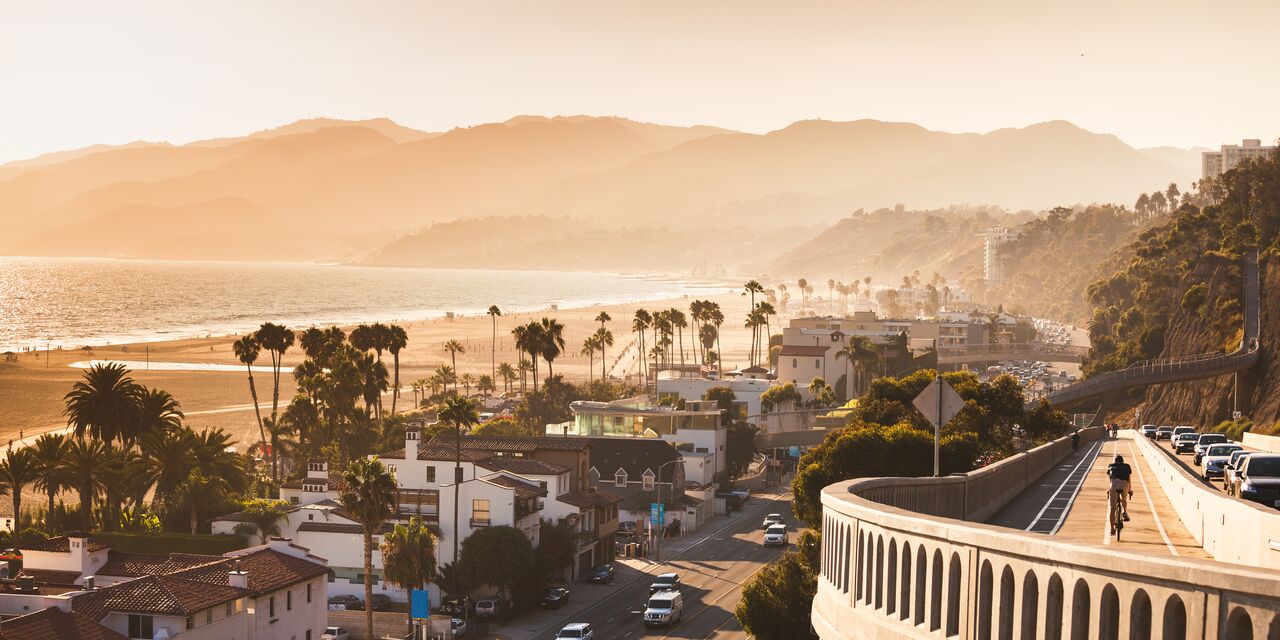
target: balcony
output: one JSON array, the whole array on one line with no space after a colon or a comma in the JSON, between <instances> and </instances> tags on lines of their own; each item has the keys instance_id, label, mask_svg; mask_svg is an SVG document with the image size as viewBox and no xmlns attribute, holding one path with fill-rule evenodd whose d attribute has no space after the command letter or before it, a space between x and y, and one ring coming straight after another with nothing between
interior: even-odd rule
<instances>
[{"instance_id":1,"label":"balcony","mask_svg":"<svg viewBox=\"0 0 1280 640\"><path fill-rule=\"evenodd\" d=\"M487 527L491 525L491 518L478 518L474 517L470 519L470 526L474 528Z\"/></svg>"},{"instance_id":2,"label":"balcony","mask_svg":"<svg viewBox=\"0 0 1280 640\"><path fill-rule=\"evenodd\" d=\"M577 535L578 537L578 543L580 547L588 546L596 542L600 537L600 531L599 527L592 527L592 528L580 530Z\"/></svg>"}]
</instances>

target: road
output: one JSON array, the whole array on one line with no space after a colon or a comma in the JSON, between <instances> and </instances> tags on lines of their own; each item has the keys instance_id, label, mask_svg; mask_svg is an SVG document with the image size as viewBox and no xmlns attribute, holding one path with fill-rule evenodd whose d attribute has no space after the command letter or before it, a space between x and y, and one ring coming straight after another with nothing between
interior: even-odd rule
<instances>
[{"instance_id":1,"label":"road","mask_svg":"<svg viewBox=\"0 0 1280 640\"><path fill-rule=\"evenodd\" d=\"M720 525L720 529L662 564L649 567L646 572L628 584L616 584L609 593L584 609L558 621L538 637L551 638L560 627L571 622L588 622L594 627L596 637L612 640L628 640L636 638L729 639L746 639L747 635L732 615L739 601L742 584L785 550L779 547L764 547L760 523L768 513L782 513L792 527L791 538L793 544L800 532L794 529L796 522L791 512L789 495L753 498L728 524ZM685 601L683 619L673 627L648 629L643 625L642 616L651 576L670 571L677 572L681 576Z\"/></svg>"}]
</instances>

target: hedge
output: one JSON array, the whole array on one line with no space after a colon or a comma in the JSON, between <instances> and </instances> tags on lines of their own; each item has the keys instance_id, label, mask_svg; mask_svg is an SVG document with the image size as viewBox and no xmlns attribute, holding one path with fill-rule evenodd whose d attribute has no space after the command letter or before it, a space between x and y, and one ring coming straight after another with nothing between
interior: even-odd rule
<instances>
[{"instance_id":1,"label":"hedge","mask_svg":"<svg viewBox=\"0 0 1280 640\"><path fill-rule=\"evenodd\" d=\"M181 553L211 555L221 555L231 551L242 549L248 546L246 538L240 535L163 533L159 534L151 534L135 532L95 532L89 537L93 540L105 544L115 550L132 553L155 554Z\"/></svg>"}]
</instances>

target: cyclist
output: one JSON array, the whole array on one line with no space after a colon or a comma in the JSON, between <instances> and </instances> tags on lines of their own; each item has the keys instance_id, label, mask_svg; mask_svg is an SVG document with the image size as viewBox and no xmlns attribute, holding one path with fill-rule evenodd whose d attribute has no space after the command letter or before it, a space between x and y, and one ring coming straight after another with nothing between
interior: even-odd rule
<instances>
[{"instance_id":1,"label":"cyclist","mask_svg":"<svg viewBox=\"0 0 1280 640\"><path fill-rule=\"evenodd\" d=\"M1108 495L1108 502L1109 514L1114 514L1112 500L1119 500L1122 518L1122 522L1115 522L1113 517L1110 523L1113 535L1118 528L1123 528L1123 521L1129 521L1130 519L1127 509L1128 498L1131 498L1133 493L1130 485L1131 467L1125 462L1122 455L1116 455L1113 462L1107 467L1107 474L1110 479L1110 485Z\"/></svg>"},{"instance_id":2,"label":"cyclist","mask_svg":"<svg viewBox=\"0 0 1280 640\"><path fill-rule=\"evenodd\" d=\"M1074 451L1078 449L1079 442L1080 440L1079 431L1078 429L1072 434L1071 438L1073 450Z\"/></svg>"}]
</instances>

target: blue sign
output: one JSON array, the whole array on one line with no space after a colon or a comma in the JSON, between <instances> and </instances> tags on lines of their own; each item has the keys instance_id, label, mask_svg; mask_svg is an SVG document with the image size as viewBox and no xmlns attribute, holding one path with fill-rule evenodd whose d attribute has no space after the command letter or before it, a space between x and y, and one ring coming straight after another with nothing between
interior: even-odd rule
<instances>
[{"instance_id":1,"label":"blue sign","mask_svg":"<svg viewBox=\"0 0 1280 640\"><path fill-rule=\"evenodd\" d=\"M665 524L665 504L656 502L651 504L650 509L650 521L653 526L659 526Z\"/></svg>"},{"instance_id":2,"label":"blue sign","mask_svg":"<svg viewBox=\"0 0 1280 640\"><path fill-rule=\"evenodd\" d=\"M430 618L429 593L427 590L413 589L410 594L410 617L417 619L425 619Z\"/></svg>"}]
</instances>

